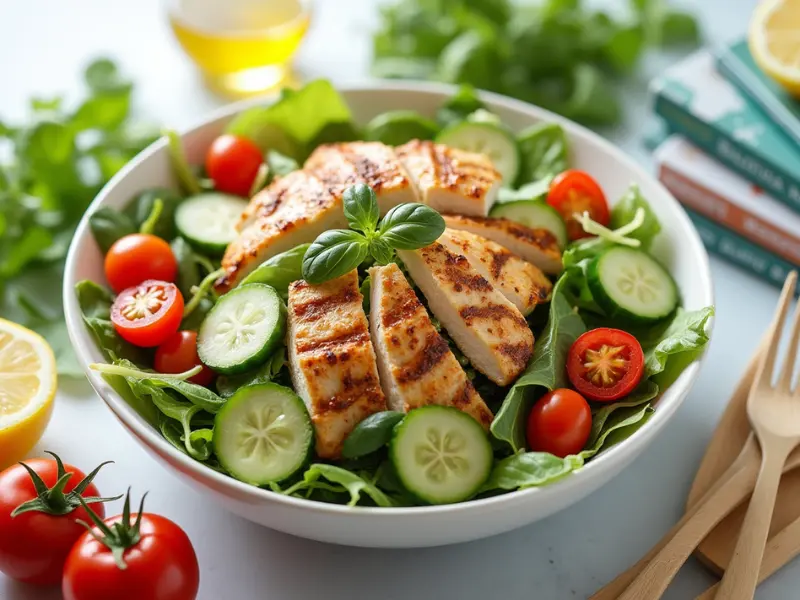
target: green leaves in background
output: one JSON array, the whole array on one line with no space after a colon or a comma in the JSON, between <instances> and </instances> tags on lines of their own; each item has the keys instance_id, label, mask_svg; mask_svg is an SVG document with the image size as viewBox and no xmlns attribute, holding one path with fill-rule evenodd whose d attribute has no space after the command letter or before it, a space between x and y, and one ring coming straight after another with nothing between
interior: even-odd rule
<instances>
[{"instance_id":1,"label":"green leaves in background","mask_svg":"<svg viewBox=\"0 0 800 600\"><path fill-rule=\"evenodd\" d=\"M80 374L71 351L61 313L61 293L52 293L53 282L61 280L66 251L78 221L97 192L118 169L158 136L154 130L133 124L130 118L132 83L123 76L112 61L104 58L93 62L85 69L86 97L71 110L60 97L31 99L29 123L0 126L0 141L7 143L11 151L10 159L0 164L0 315L33 328L45 335L56 351L59 374L76 376ZM98 216L91 225L102 246L106 247L121 235L131 232L132 225L127 219L106 213Z\"/></svg>"},{"instance_id":2,"label":"green leaves in background","mask_svg":"<svg viewBox=\"0 0 800 600\"><path fill-rule=\"evenodd\" d=\"M373 37L373 76L428 79L467 84L529 101L584 123L596 125L615 124L621 117L618 83L622 77L630 76L649 47L695 44L699 41L699 27L690 14L668 8L663 0L630 0L628 12L595 10L586 2L567 0L513 3L509 0L408 0L381 7L381 26ZM443 124L452 121L452 115L444 115Z\"/></svg>"}]
</instances>

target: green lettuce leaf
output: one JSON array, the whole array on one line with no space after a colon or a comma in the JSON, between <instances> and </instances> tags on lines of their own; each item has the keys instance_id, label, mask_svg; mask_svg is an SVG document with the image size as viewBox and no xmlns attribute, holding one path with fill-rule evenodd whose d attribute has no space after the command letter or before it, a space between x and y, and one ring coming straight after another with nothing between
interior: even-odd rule
<instances>
[{"instance_id":1,"label":"green lettuce leaf","mask_svg":"<svg viewBox=\"0 0 800 600\"><path fill-rule=\"evenodd\" d=\"M672 320L657 342L645 348L645 359L646 375L651 378L663 388L673 383L686 367L701 355L709 339L706 329L708 322L714 314L714 307L710 306L696 311L686 311L679 308Z\"/></svg>"},{"instance_id":2,"label":"green lettuce leaf","mask_svg":"<svg viewBox=\"0 0 800 600\"><path fill-rule=\"evenodd\" d=\"M569 165L568 146L566 135L562 127L556 123L545 123L534 125L524 130L519 134L517 139L522 158L518 184L537 181L549 176L554 176L567 169Z\"/></svg>"},{"instance_id":3,"label":"green lettuce leaf","mask_svg":"<svg viewBox=\"0 0 800 600\"><path fill-rule=\"evenodd\" d=\"M645 213L644 223L637 229L627 236L641 241L643 250L649 250L653 240L661 230L660 224L649 204L643 197L637 184L633 183L628 190L612 209L611 214L611 229L617 229L631 222L639 208L644 209Z\"/></svg>"},{"instance_id":4,"label":"green lettuce leaf","mask_svg":"<svg viewBox=\"0 0 800 600\"><path fill-rule=\"evenodd\" d=\"M350 495L349 506L355 506L361 498L362 492L369 496L376 505L382 507L389 507L394 505L391 499L376 486L357 474L337 466L320 463L310 464L301 481L281 492L288 495L295 495L299 492L313 487L316 482L321 478L344 487Z\"/></svg>"}]
</instances>

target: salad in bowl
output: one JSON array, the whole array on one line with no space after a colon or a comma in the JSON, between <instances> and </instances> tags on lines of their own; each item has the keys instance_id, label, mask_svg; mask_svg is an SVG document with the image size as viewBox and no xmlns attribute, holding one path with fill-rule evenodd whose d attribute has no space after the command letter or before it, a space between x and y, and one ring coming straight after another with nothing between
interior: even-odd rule
<instances>
[{"instance_id":1,"label":"salad in bowl","mask_svg":"<svg viewBox=\"0 0 800 600\"><path fill-rule=\"evenodd\" d=\"M634 183L622 197L609 200L594 174L572 168L569 138L559 122L542 122L515 132L467 87L441 103L434 119L410 110L386 111L360 127L330 83L317 81L283 95L274 105L252 107L237 114L207 147L203 164L188 164L180 137L168 133L171 165L181 190L157 187L135 194L126 207L99 206L87 221L103 260L104 278L79 281L74 290L84 323L106 360L89 365L172 446L207 468L271 493L322 503L389 508L461 503L548 485L567 477L648 423L658 398L705 349L713 306L688 311L669 269L650 251L662 233L658 217Z\"/></svg>"}]
</instances>

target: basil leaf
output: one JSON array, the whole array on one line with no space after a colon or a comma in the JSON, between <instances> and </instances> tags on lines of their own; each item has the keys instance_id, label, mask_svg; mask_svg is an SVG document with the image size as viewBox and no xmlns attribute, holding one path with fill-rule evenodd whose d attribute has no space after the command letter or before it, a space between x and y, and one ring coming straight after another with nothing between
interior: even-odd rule
<instances>
[{"instance_id":1,"label":"basil leaf","mask_svg":"<svg viewBox=\"0 0 800 600\"><path fill-rule=\"evenodd\" d=\"M617 229L631 222L640 207L645 211L645 219L641 226L626 236L640 240L642 244L642 249L647 250L651 245L653 240L661 230L660 224L655 214L649 204L641 194L638 186L634 182L619 201L614 206L611 212L611 229Z\"/></svg>"},{"instance_id":2,"label":"basil leaf","mask_svg":"<svg viewBox=\"0 0 800 600\"><path fill-rule=\"evenodd\" d=\"M525 129L518 136L517 140L522 158L519 180L520 183L533 182L549 176L555 176L568 168L568 144L565 132L560 125L553 123L540 123Z\"/></svg>"},{"instance_id":3,"label":"basil leaf","mask_svg":"<svg viewBox=\"0 0 800 600\"><path fill-rule=\"evenodd\" d=\"M135 233L138 229L136 225L128 215L110 207L101 207L89 216L89 226L95 239L101 251L105 254L115 242L126 235Z\"/></svg>"},{"instance_id":4,"label":"basil leaf","mask_svg":"<svg viewBox=\"0 0 800 600\"><path fill-rule=\"evenodd\" d=\"M178 268L175 282L181 293L184 298L190 298L192 294L192 287L200 285L200 276L198 267L193 249L185 239L181 237L177 237L170 244L172 252L176 260Z\"/></svg>"},{"instance_id":5,"label":"basil leaf","mask_svg":"<svg viewBox=\"0 0 800 600\"><path fill-rule=\"evenodd\" d=\"M302 268L303 259L311 244L302 244L272 257L258 267L243 280L240 285L252 283L262 283L272 286L281 295L284 300L288 300L288 288L291 283L303 277Z\"/></svg>"},{"instance_id":6,"label":"basil leaf","mask_svg":"<svg viewBox=\"0 0 800 600\"><path fill-rule=\"evenodd\" d=\"M390 441L394 427L405 417L404 413L395 411L382 411L371 415L362 421L353 429L344 442L342 453L343 458L357 458L374 452L385 446Z\"/></svg>"},{"instance_id":7,"label":"basil leaf","mask_svg":"<svg viewBox=\"0 0 800 600\"><path fill-rule=\"evenodd\" d=\"M341 276L358 267L368 254L368 244L366 238L359 233L348 230L331 230L323 233L310 245L303 259L302 266L302 274L304 279L311 284L318 284Z\"/></svg>"},{"instance_id":8,"label":"basil leaf","mask_svg":"<svg viewBox=\"0 0 800 600\"><path fill-rule=\"evenodd\" d=\"M394 251L387 241L379 237L369 240L369 252L379 265L385 265L392 261L394 255Z\"/></svg>"},{"instance_id":9,"label":"basil leaf","mask_svg":"<svg viewBox=\"0 0 800 600\"><path fill-rule=\"evenodd\" d=\"M379 209L376 196L374 192L369 186L360 183L349 187L344 191L343 198L343 206L344 214L348 222L351 229L357 230L367 234L375 231L379 218Z\"/></svg>"},{"instance_id":10,"label":"basil leaf","mask_svg":"<svg viewBox=\"0 0 800 600\"><path fill-rule=\"evenodd\" d=\"M444 231L445 223L440 214L426 205L419 203L405 203L390 209L381 222L379 230L379 237L395 249L413 250L429 245L438 239Z\"/></svg>"}]
</instances>

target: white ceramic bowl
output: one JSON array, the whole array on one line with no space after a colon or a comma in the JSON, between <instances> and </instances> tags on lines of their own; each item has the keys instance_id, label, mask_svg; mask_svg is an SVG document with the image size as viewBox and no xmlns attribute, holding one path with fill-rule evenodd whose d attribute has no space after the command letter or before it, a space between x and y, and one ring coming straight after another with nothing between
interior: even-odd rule
<instances>
[{"instance_id":1,"label":"white ceramic bowl","mask_svg":"<svg viewBox=\"0 0 800 600\"><path fill-rule=\"evenodd\" d=\"M698 375L700 362L692 363L658 401L654 417L628 440L599 455L579 471L552 485L454 505L392 509L338 506L283 496L236 481L203 466L174 448L142 418L88 365L104 359L83 323L73 289L76 282L87 279L104 282L102 255L93 241L85 216L80 224L69 251L64 281L64 305L70 337L90 382L125 428L162 464L194 488L209 495L227 509L250 520L281 531L316 540L367 547L424 547L467 541L505 532L541 519L566 508L607 483L638 456L671 419ZM541 120L560 122L568 133L571 145L572 165L593 174L611 200L618 199L631 182L637 182L660 219L663 229L654 249L678 282L686 309L697 309L714 303L707 255L694 227L675 199L652 177L611 144L578 125L536 107L498 95L482 95L491 110L516 131ZM375 115L392 109L413 109L432 117L437 106L454 91L451 87L434 84L384 83L341 88L358 122L365 123ZM147 187L175 185L163 139L157 141L124 167L99 194L86 214L104 205L121 208L131 197ZM227 106L185 133L183 139L190 162L202 163L206 148L235 114L253 105L266 102L262 99Z\"/></svg>"}]
</instances>

